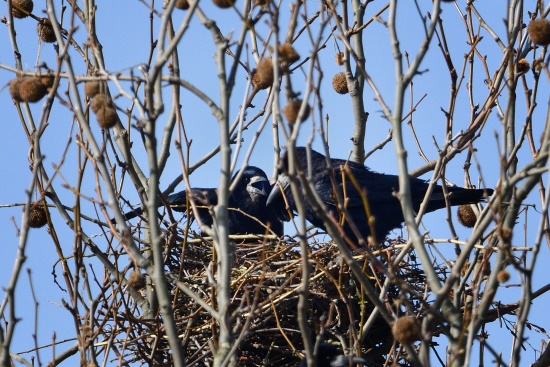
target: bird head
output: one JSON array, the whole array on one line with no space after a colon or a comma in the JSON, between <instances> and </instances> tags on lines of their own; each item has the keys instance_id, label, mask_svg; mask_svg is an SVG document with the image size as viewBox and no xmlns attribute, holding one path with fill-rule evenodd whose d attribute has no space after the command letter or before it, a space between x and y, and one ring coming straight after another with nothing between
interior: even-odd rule
<instances>
[{"instance_id":1,"label":"bird head","mask_svg":"<svg viewBox=\"0 0 550 367\"><path fill-rule=\"evenodd\" d=\"M247 166L242 173L237 184L239 186L244 185L249 196L253 199L257 199L262 198L266 199L271 189L271 186L267 177L264 171L256 167L252 166ZM237 174L234 179L238 177Z\"/></svg>"}]
</instances>

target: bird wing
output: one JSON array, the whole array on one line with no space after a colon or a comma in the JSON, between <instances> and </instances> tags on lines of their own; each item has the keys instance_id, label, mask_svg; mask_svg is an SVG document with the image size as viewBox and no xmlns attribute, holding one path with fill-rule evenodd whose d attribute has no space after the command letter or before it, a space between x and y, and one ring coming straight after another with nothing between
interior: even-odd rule
<instances>
[{"instance_id":1,"label":"bird wing","mask_svg":"<svg viewBox=\"0 0 550 367\"><path fill-rule=\"evenodd\" d=\"M394 194L398 189L398 177L393 175L384 175L371 171L362 165L354 164L350 165L351 162L347 162L349 169L343 169L343 165L335 169L334 174L335 186L341 196L345 201L347 207L363 207L365 198L369 205L383 205L389 203L395 202L396 198ZM316 185L317 190L325 203L329 205L335 206L336 195L334 195L333 184L328 175L324 175L321 183Z\"/></svg>"}]
</instances>

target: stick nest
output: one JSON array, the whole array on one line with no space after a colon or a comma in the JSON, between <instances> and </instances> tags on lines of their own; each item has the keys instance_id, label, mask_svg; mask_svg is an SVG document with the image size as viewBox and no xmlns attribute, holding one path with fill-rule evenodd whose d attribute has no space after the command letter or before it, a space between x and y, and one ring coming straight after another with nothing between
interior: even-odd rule
<instances>
[{"instance_id":1,"label":"stick nest","mask_svg":"<svg viewBox=\"0 0 550 367\"><path fill-rule=\"evenodd\" d=\"M240 340L237 353L238 365L249 366L296 366L302 357L303 343L298 321L298 306L302 277L302 260L298 242L291 238L272 240L250 237L244 239L235 239L235 254L232 270L231 289L233 297L229 311L235 338ZM379 316L362 342L358 341L361 328L373 311L373 306L343 260L335 244L309 239L308 261L310 272L308 285L306 317L312 339L321 334L324 341L345 345L347 352L351 346L355 354L380 364L387 360L404 362L401 357L391 355L394 351L391 327ZM190 234L184 242L181 233L176 234L165 249L165 269L172 299L172 305L187 365L211 365L218 346L219 325L213 316L194 299L185 294L176 284L177 279L212 308L217 310L215 281L217 260L212 242ZM129 293L115 283L110 285L116 301L112 303L104 302L98 313L104 317L99 323L114 326L102 329L105 339L118 340L113 345L127 362L163 366L172 366L171 353L161 316L146 318ZM409 286L423 291L425 278L416 265L411 267L409 262L399 269L401 279L406 279ZM366 255L357 255L356 258L378 293L386 277L373 266ZM396 250L387 244L376 251L378 260L387 265L387 260L392 258ZM384 299L389 309L400 298L397 286L391 286ZM149 301L147 289L139 292ZM133 269L130 264L126 278ZM356 345L361 345L361 353Z\"/></svg>"}]
</instances>

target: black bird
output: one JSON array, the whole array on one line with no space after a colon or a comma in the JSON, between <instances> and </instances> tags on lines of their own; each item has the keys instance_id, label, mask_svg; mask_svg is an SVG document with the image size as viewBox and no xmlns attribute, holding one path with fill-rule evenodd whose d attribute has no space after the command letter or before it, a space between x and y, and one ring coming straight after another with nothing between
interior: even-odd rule
<instances>
[{"instance_id":1,"label":"black bird","mask_svg":"<svg viewBox=\"0 0 550 367\"><path fill-rule=\"evenodd\" d=\"M266 203L268 195L272 188L264 171L254 166L246 166L234 189L230 194L228 201L229 212L228 217L229 235L246 234L263 234L267 233L266 225L278 236L283 236L283 225L275 213L267 210ZM198 208L198 216L203 224L210 226L214 223L209 208L217 204L217 192L215 188L192 188L190 194L184 190L166 197L166 201L175 212L187 212L187 195L194 200ZM138 208L125 214L126 220L142 215L144 209ZM238 173L233 176L231 180L232 184L237 177Z\"/></svg>"},{"instance_id":2,"label":"black bird","mask_svg":"<svg viewBox=\"0 0 550 367\"><path fill-rule=\"evenodd\" d=\"M374 220L373 225L376 241L383 240L391 230L400 227L404 219L400 204L394 193L398 191L398 176L373 172L362 164L340 159L330 159L332 171L327 168L327 161L325 156L311 149L311 169L312 181L316 190L328 209L328 214L337 220L341 217L338 208L331 178L332 173L335 181L335 187L346 201L346 206L350 219L357 227L361 235L366 239L372 232L368 221L363 199L365 195ZM296 212L296 202L292 195L289 178L283 175L288 172L288 158L286 152L281 158L279 170L282 175L279 179L279 183L275 185L268 199L268 209L278 213L281 220L291 220L285 206L282 190L291 211ZM449 205L475 204L483 200L486 195L491 196L494 190L488 189L469 189L447 186ZM416 178L410 177L411 194L414 211L418 211L423 200L429 185L426 181ZM441 185L435 185L429 200L426 212L431 212L445 207L446 203ZM322 219L317 215L305 196L300 185L301 198L305 208L306 219L317 227L325 229ZM297 169L308 175L308 159L305 147L296 147ZM353 240L357 238L346 221L344 228L346 235ZM356 189L350 176L353 176L361 190ZM345 172L343 166L348 166L350 173Z\"/></svg>"},{"instance_id":3,"label":"black bird","mask_svg":"<svg viewBox=\"0 0 550 367\"><path fill-rule=\"evenodd\" d=\"M348 356L344 355L340 349L336 346L332 344L326 343L321 343L318 348L317 357L317 367L346 367L350 366L350 361L354 365L359 364L364 365L368 363L368 361L362 358L354 356ZM307 367L307 359L304 357L300 362L298 366L301 367Z\"/></svg>"}]
</instances>

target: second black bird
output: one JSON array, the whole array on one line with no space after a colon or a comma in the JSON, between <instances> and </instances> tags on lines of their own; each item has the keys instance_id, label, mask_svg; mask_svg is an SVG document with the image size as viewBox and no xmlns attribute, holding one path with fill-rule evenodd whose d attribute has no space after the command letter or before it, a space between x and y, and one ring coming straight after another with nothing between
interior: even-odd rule
<instances>
[{"instance_id":1,"label":"second black bird","mask_svg":"<svg viewBox=\"0 0 550 367\"><path fill-rule=\"evenodd\" d=\"M395 194L399 190L398 176L373 172L362 164L340 159L330 159L331 170L327 166L326 156L310 149L310 161L305 147L296 147L296 168L307 175L311 170L311 180L318 194L326 206L329 215L338 221L341 217L334 189L345 199L345 205L350 219L356 225L362 237L366 239L371 233L372 226L376 240L381 242L392 229L400 227L404 219L400 204ZM288 158L286 152L281 158L279 169L282 175L272 191L268 200L268 207L272 210L278 212L281 219L286 221L290 219L283 200L283 190L290 210L297 212L296 201L292 194L288 179L285 175L288 171ZM450 205L460 205L477 203L483 200L485 196L493 193L492 189L467 189L449 186L447 200ZM410 177L410 186L413 209L418 212L429 185L425 180ZM446 203L442 187L435 184L432 194L428 200L427 213L446 207ZM301 200L304 204L306 219L317 227L325 229L325 225L306 198L300 185ZM356 238L347 220L343 228L348 237L355 240ZM373 223L369 224L364 203L365 196L370 208ZM360 190L353 184L352 178L356 180ZM334 178L335 186L331 178L331 174ZM349 168L346 173L345 166Z\"/></svg>"},{"instance_id":2,"label":"second black bird","mask_svg":"<svg viewBox=\"0 0 550 367\"><path fill-rule=\"evenodd\" d=\"M264 234L269 233L265 227L268 227L279 237L283 234L283 224L277 217L276 213L266 210L266 201L272 187L264 171L257 167L247 165L238 180L228 199L228 226L230 235L247 234ZM198 208L198 216L203 224L209 226L213 225L213 219L210 211L211 207L217 205L218 199L216 188L192 188L189 192L183 191L167 196L166 201L173 211L186 212L188 199L194 200ZM127 220L142 215L142 207L125 214ZM232 184L237 179L238 173L231 179Z\"/></svg>"}]
</instances>

